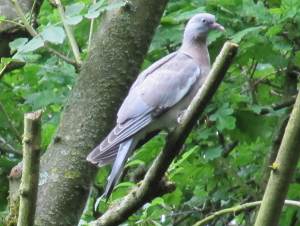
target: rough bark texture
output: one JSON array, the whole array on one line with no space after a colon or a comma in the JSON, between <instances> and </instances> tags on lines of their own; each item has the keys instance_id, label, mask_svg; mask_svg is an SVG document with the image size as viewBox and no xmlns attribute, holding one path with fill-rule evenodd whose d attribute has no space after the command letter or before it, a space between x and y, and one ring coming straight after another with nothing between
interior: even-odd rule
<instances>
[{"instance_id":1,"label":"rough bark texture","mask_svg":"<svg viewBox=\"0 0 300 226\"><path fill-rule=\"evenodd\" d=\"M41 111L25 114L24 121L23 149L23 169L21 182L20 189L20 202L18 222L17 226L28 226L33 225L36 206L37 190L38 186L39 172L39 167L41 136Z\"/></svg>"},{"instance_id":2,"label":"rough bark texture","mask_svg":"<svg viewBox=\"0 0 300 226\"><path fill-rule=\"evenodd\" d=\"M9 178L9 213L7 217L5 219L5 223L3 223L7 226L13 226L17 225L18 216L19 208L19 191L21 178L22 172L22 162L18 164L12 169L8 178Z\"/></svg>"},{"instance_id":3,"label":"rough bark texture","mask_svg":"<svg viewBox=\"0 0 300 226\"><path fill-rule=\"evenodd\" d=\"M87 154L106 134L112 126L116 111L127 91L130 83L138 73L139 68L147 51L152 36L166 5L167 0L133 0L117 11L110 13L102 24L102 28L94 37L94 43L88 60L84 65L65 107L58 130L50 146L42 158L41 165L38 198L35 225L60 226L76 225L81 214L88 194L90 181L95 170L85 160Z\"/></svg>"},{"instance_id":4,"label":"rough bark texture","mask_svg":"<svg viewBox=\"0 0 300 226\"><path fill-rule=\"evenodd\" d=\"M300 154L300 93L299 93L284 134L279 150L276 160L272 166L272 171L270 177L263 199L262 204L259 210L257 218L254 226L273 226L278 225L280 215L284 202L285 197L287 193L289 185L297 164Z\"/></svg>"}]
</instances>

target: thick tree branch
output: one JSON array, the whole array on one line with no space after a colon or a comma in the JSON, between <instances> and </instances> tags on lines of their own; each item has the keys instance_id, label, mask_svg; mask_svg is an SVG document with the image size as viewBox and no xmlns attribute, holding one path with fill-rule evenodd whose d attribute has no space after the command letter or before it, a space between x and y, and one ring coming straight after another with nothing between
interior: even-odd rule
<instances>
[{"instance_id":1,"label":"thick tree branch","mask_svg":"<svg viewBox=\"0 0 300 226\"><path fill-rule=\"evenodd\" d=\"M272 170L264 195L262 204L258 213L257 220L256 218L255 226L271 226L278 225L280 215L292 176L293 176L300 154L299 148L300 146L300 94L299 92L292 112L285 131L279 150L277 157L275 161L272 166Z\"/></svg>"},{"instance_id":2,"label":"thick tree branch","mask_svg":"<svg viewBox=\"0 0 300 226\"><path fill-rule=\"evenodd\" d=\"M36 206L37 190L38 186L39 172L40 146L41 140L41 111L25 114L24 121L23 151L23 169L20 188L20 202L18 222L17 226L26 226L33 225Z\"/></svg>"},{"instance_id":3,"label":"thick tree branch","mask_svg":"<svg viewBox=\"0 0 300 226\"><path fill-rule=\"evenodd\" d=\"M100 226L116 225L124 221L132 214L142 206L156 197L162 195L156 192L157 184L162 181L162 179L169 166L180 151L185 140L195 124L201 113L202 113L220 84L236 53L238 48L237 44L226 42L221 52L217 58L208 76L201 89L200 89L183 116L182 122L175 131L169 135L165 146L163 150L153 163L146 175L140 186L129 193L126 197L121 200L119 204L112 207L100 218L92 224Z\"/></svg>"},{"instance_id":4,"label":"thick tree branch","mask_svg":"<svg viewBox=\"0 0 300 226\"><path fill-rule=\"evenodd\" d=\"M61 120L56 133L52 142L41 159L41 179L39 185L38 198L35 225L60 226L70 226L77 225L89 193L90 184L97 167L92 167L86 160L87 155L103 138L111 128L114 120L114 116L128 89L138 72L149 45L152 37L166 6L167 0L130 0L132 7L128 8L124 7L106 13L94 36L91 50L88 60L83 64L82 68L62 113ZM119 0L112 0L111 3L119 2Z\"/></svg>"},{"instance_id":5,"label":"thick tree branch","mask_svg":"<svg viewBox=\"0 0 300 226\"><path fill-rule=\"evenodd\" d=\"M192 225L195 226L202 226L206 225L210 222L226 214L233 214L235 215L242 211L254 208L255 207L261 205L262 201L257 201L253 202L247 203L242 204L232 207L217 211L213 213L201 220ZM300 208L300 202L291 200L285 200L284 203L285 205Z\"/></svg>"}]
</instances>

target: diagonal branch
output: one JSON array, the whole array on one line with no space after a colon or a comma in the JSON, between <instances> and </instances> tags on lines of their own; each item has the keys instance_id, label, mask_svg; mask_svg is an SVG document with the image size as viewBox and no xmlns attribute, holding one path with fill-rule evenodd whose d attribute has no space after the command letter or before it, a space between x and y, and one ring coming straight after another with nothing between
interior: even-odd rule
<instances>
[{"instance_id":1,"label":"diagonal branch","mask_svg":"<svg viewBox=\"0 0 300 226\"><path fill-rule=\"evenodd\" d=\"M154 198L161 195L159 185L164 181L162 179L169 166L180 151L187 137L188 136L200 115L202 113L216 91L232 61L237 52L238 45L230 42L226 42L221 52L217 58L207 78L202 87L194 98L183 117L182 122L169 136L165 146L163 150L153 163L146 175L140 187L137 188L132 191L116 205L110 208L105 214L92 224L98 226L117 225L126 220L131 215L146 203L150 201Z\"/></svg>"},{"instance_id":2,"label":"diagonal branch","mask_svg":"<svg viewBox=\"0 0 300 226\"><path fill-rule=\"evenodd\" d=\"M217 211L213 213L201 220L192 225L195 226L201 226L208 225L208 223L226 214L233 214L235 215L240 212L246 210L251 209L260 205L261 205L262 201L254 201L256 202L251 202L242 204L232 207ZM292 200L285 200L284 203L287 206L291 206L295 207L300 208L300 202Z\"/></svg>"},{"instance_id":3,"label":"diagonal branch","mask_svg":"<svg viewBox=\"0 0 300 226\"><path fill-rule=\"evenodd\" d=\"M262 226L260 225L269 226L278 225L280 215L284 202L286 196L288 191L289 184L291 181L292 177L295 172L300 155L299 149L300 145L300 92L299 92L296 99L294 106L284 133L275 162L271 166L272 170L269 179L263 198L263 200L256 219L255 226Z\"/></svg>"}]
</instances>

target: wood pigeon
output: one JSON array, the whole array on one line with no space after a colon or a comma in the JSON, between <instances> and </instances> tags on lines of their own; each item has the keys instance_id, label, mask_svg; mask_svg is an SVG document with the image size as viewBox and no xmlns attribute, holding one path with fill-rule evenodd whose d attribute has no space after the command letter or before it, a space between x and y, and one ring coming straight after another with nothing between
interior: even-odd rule
<instances>
[{"instance_id":1,"label":"wood pigeon","mask_svg":"<svg viewBox=\"0 0 300 226\"><path fill-rule=\"evenodd\" d=\"M109 197L115 185L120 178L122 171L127 160L135 149L139 142L145 138L150 132L164 130L171 131L179 122L179 118L187 107L203 83L210 69L210 59L206 41L208 33L212 30L217 29L222 31L225 29L220 24L216 23L215 16L207 13L199 13L192 17L188 22L185 28L181 47L176 51L164 57L153 64L140 74L130 89L128 94L120 108L117 115L116 125L108 135L87 157L87 161L96 164L100 167L108 164L114 162L103 196L107 198Z\"/></svg>"}]
</instances>

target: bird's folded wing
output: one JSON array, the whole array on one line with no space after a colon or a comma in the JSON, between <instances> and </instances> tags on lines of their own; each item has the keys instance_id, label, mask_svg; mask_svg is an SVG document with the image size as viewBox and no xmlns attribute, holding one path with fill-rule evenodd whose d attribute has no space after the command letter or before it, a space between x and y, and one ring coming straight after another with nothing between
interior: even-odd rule
<instances>
[{"instance_id":1,"label":"bird's folded wing","mask_svg":"<svg viewBox=\"0 0 300 226\"><path fill-rule=\"evenodd\" d=\"M166 58L163 62L159 63L159 60L156 64L156 68L148 69L148 73L141 74L138 79L140 81L134 83L128 95L124 101L118 113L117 125L103 141L98 148L98 154L102 157L107 157L115 154L116 146L135 134L155 120L154 113L155 112L160 109L169 109L180 101L190 90L200 75L200 69L193 59L189 56L179 52L177 52Z\"/></svg>"}]
</instances>

